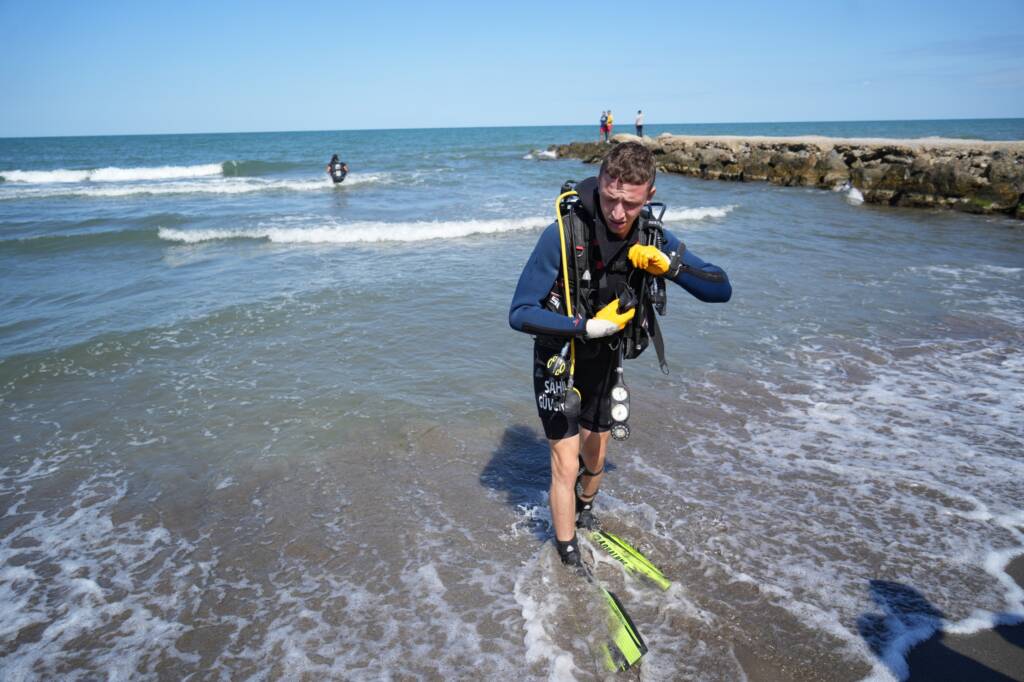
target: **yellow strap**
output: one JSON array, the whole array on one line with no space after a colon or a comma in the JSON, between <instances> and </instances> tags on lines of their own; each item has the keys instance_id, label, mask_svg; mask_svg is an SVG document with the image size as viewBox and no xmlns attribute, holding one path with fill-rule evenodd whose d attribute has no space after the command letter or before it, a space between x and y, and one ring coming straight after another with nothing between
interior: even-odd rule
<instances>
[{"instance_id":1,"label":"yellow strap","mask_svg":"<svg viewBox=\"0 0 1024 682\"><path fill-rule=\"evenodd\" d=\"M570 283L568 275L568 256L566 245L565 228L560 208L562 200L569 196L578 195L577 191L571 190L560 195L556 198L555 205L560 238L562 267L564 284L564 293L567 315L571 320L573 316L570 287ZM570 339L570 361L569 372L570 382L574 375L575 355L575 348L574 339Z\"/></svg>"}]
</instances>

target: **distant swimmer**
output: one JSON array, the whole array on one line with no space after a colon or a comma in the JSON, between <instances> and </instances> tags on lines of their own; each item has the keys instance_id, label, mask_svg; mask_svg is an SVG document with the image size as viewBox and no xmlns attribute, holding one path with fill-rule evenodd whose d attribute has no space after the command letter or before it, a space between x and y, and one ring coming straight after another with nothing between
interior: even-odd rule
<instances>
[{"instance_id":1,"label":"distant swimmer","mask_svg":"<svg viewBox=\"0 0 1024 682\"><path fill-rule=\"evenodd\" d=\"M347 163L340 161L338 155L334 154L326 168L328 173L335 184L341 183L344 180L348 173L348 168Z\"/></svg>"}]
</instances>

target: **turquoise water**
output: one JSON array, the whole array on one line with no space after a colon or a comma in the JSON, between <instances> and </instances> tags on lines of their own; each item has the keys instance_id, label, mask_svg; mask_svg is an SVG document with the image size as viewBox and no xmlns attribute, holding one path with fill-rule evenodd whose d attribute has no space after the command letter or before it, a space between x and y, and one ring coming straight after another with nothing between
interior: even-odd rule
<instances>
[{"instance_id":1,"label":"turquoise water","mask_svg":"<svg viewBox=\"0 0 1024 682\"><path fill-rule=\"evenodd\" d=\"M0 670L6 678L181 677L203 671L224 678L521 676L529 679L600 676L591 599L554 564L547 513L547 452L532 405L529 338L507 328L511 292L563 181L594 172L576 161L537 158L536 149L594 135L597 126L0 140L0 510ZM666 594L645 590L604 562L598 569L625 602L652 647L643 672L648 679L737 679L750 656L802 678L854 679L897 675L906 643L937 628L936 612L964 631L1024 613L1004 565L1024 551L1022 385L1024 378L1024 245L1018 221L851 205L843 193L660 176L657 197L668 204L667 224L695 252L730 272L735 300L711 307L672 290L665 319L670 377L647 354L626 368L635 399L632 439L614 448L599 508L610 528L641 543L678 584ZM646 127L646 132L1022 138L1022 119L1002 121L874 122ZM926 596L934 608L897 617L871 580L899 584ZM331 187L323 168L335 151L352 167L344 185Z\"/></svg>"}]
</instances>

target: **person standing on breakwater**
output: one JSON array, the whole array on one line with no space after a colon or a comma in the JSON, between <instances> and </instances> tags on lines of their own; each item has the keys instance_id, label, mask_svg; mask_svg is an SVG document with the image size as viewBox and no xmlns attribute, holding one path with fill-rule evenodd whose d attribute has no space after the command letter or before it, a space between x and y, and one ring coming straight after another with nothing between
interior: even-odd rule
<instances>
[{"instance_id":1,"label":"person standing on breakwater","mask_svg":"<svg viewBox=\"0 0 1024 682\"><path fill-rule=\"evenodd\" d=\"M642 110L638 110L635 119L636 136L643 138L643 131L644 119Z\"/></svg>"},{"instance_id":2,"label":"person standing on breakwater","mask_svg":"<svg viewBox=\"0 0 1024 682\"><path fill-rule=\"evenodd\" d=\"M558 219L543 232L521 274L508 314L511 328L535 336L533 369L535 400L542 425L550 444L550 505L557 549L563 564L582 568L575 528L598 528L592 505L602 480L609 435L625 440L628 434L621 406L629 397L621 380L623 358L636 357L652 340L664 369L663 346L654 311L664 312L663 301L652 300L651 289L664 293L664 280L669 279L703 302L728 302L732 289L725 271L695 256L671 233L663 229L647 203L655 194L655 162L652 152L637 141L616 145L604 159L597 178L589 177L559 197Z\"/></svg>"},{"instance_id":3,"label":"person standing on breakwater","mask_svg":"<svg viewBox=\"0 0 1024 682\"><path fill-rule=\"evenodd\" d=\"M608 112L602 111L599 123L599 142L603 140L607 142L607 134Z\"/></svg>"},{"instance_id":4,"label":"person standing on breakwater","mask_svg":"<svg viewBox=\"0 0 1024 682\"><path fill-rule=\"evenodd\" d=\"M607 121L605 133L605 142L608 143L611 135L614 122L614 120L611 109L607 111Z\"/></svg>"},{"instance_id":5,"label":"person standing on breakwater","mask_svg":"<svg viewBox=\"0 0 1024 682\"><path fill-rule=\"evenodd\" d=\"M347 175L348 171L347 163L340 161L338 155L334 153L327 167L327 172L335 184L341 183Z\"/></svg>"}]
</instances>

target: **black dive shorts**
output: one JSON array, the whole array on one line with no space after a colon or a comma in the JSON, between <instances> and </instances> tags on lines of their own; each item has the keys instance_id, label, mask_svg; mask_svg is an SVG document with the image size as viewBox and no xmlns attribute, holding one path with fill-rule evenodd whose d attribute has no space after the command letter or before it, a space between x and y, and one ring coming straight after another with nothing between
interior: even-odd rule
<instances>
[{"instance_id":1,"label":"black dive shorts","mask_svg":"<svg viewBox=\"0 0 1024 682\"><path fill-rule=\"evenodd\" d=\"M567 376L551 378L546 371L546 363L551 356L559 354L560 348L551 348L536 341L534 347L534 386L537 408L547 439L560 439L577 435L581 427L592 432L608 432L612 425L610 391L614 378L617 355L606 343L586 344L577 341L577 354L574 385L581 393L581 412L578 420L570 420L561 412L567 383Z\"/></svg>"}]
</instances>

